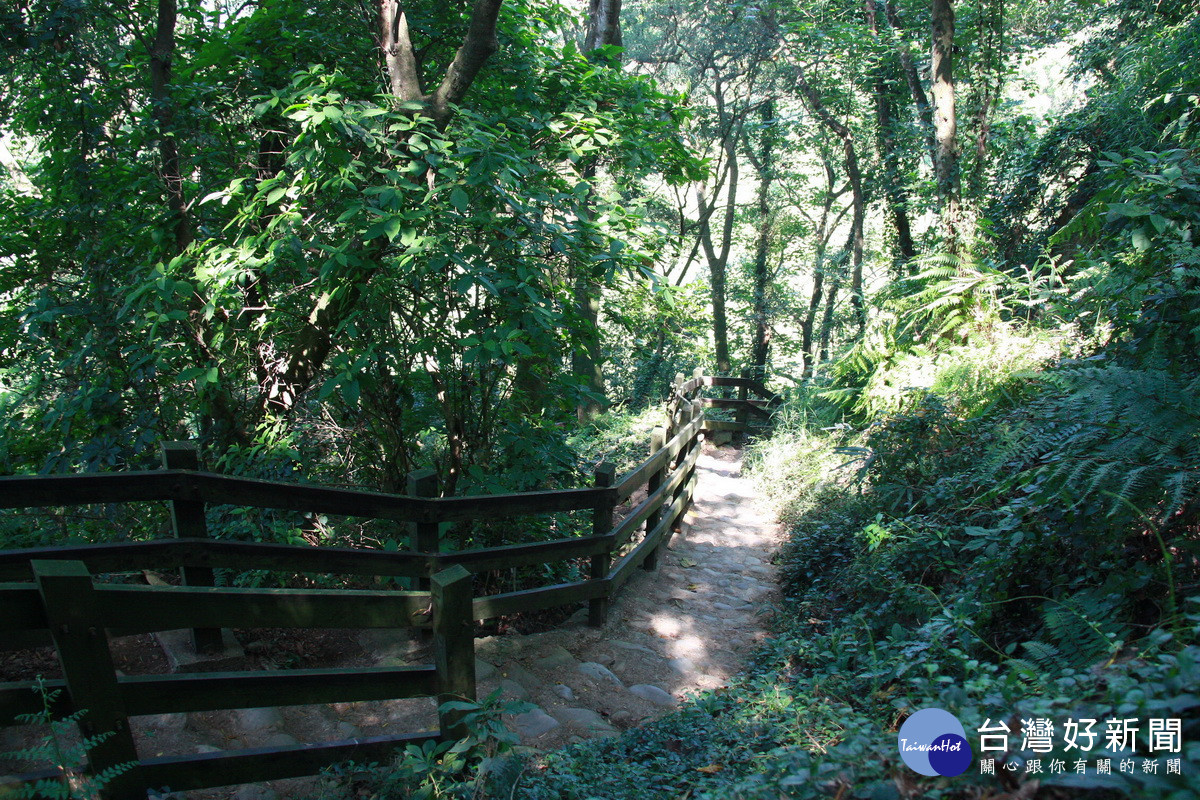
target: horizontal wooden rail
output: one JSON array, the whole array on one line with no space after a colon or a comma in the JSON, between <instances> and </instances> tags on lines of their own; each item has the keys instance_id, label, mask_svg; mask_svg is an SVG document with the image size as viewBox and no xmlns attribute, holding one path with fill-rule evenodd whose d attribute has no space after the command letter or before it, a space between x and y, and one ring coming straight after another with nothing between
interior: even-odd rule
<instances>
[{"instance_id":1,"label":"horizontal wooden rail","mask_svg":"<svg viewBox=\"0 0 1200 800\"><path fill-rule=\"evenodd\" d=\"M283 747L269 747L194 755L150 758L142 760L131 776L134 781L146 787L168 787L173 791L188 791L247 783L312 775L331 765L350 760L360 764L387 763L397 748L403 748L410 744L420 745L440 738L438 731L394 736L380 736L326 743Z\"/></svg>"},{"instance_id":2,"label":"horizontal wooden rail","mask_svg":"<svg viewBox=\"0 0 1200 800\"><path fill-rule=\"evenodd\" d=\"M119 625L125 632L148 632L196 627L228 628L239 627L322 628L401 628L428 624L429 595L425 593L389 591L297 589L259 589L192 587L99 585L95 587L101 615L112 620L120 620Z\"/></svg>"},{"instance_id":3,"label":"horizontal wooden rail","mask_svg":"<svg viewBox=\"0 0 1200 800\"><path fill-rule=\"evenodd\" d=\"M470 621L587 602L591 624L602 624L609 601L639 566L650 570L692 501L701 430L723 429L704 419L701 407L729 408L768 417L777 397L750 379L706 377L697 371L689 381L677 376L665 427L654 432L648 458L616 480L609 465L597 468L593 487L515 494L438 498L435 482L412 480L407 495L239 478L201 471L193 444L164 445L164 471L107 475L0 478L0 508L168 500L174 540L0 552L0 579L36 582L0 584L0 645L52 636L64 664L65 680L48 682L47 689L66 687L52 711L66 713L88 698L111 720L146 714L180 713L272 705L362 701L423 696L473 696L475 689ZM234 672L167 676L116 676L96 629L118 634L187 628L200 632L232 627L394 628L433 626L437 667ZM129 785L184 791L309 774L340 760L384 760L397 745L460 735L461 718L443 713L438 733L141 760L115 790L123 798ZM205 509L224 505L397 521L410 524L411 549L397 552L209 540ZM455 552L440 552L438 523L590 510L592 535ZM417 578L430 592L213 588L213 568ZM470 574L538 565L568 559L590 559L590 579L472 598ZM186 585L178 587L95 583L90 574L181 568ZM42 699L25 684L0 684L0 724L41 709ZM104 758L110 763L136 750L128 734L120 733ZM704 386L738 387L741 400L697 398ZM613 510L644 487L648 495L614 525ZM105 664L94 682L82 665L93 656ZM71 586L87 597L84 611L71 606ZM749 390L765 396L766 402L743 399Z\"/></svg>"},{"instance_id":4,"label":"horizontal wooden rail","mask_svg":"<svg viewBox=\"0 0 1200 800\"><path fill-rule=\"evenodd\" d=\"M700 430L702 420L698 418L690 423L664 444L663 448L622 477L613 488L616 492L616 501L621 502L630 496L647 481L650 475L667 465L670 460L676 456L685 445L690 445L696 433Z\"/></svg>"},{"instance_id":5,"label":"horizontal wooden rail","mask_svg":"<svg viewBox=\"0 0 1200 800\"><path fill-rule=\"evenodd\" d=\"M705 419L703 425L702 430L707 431L746 431L755 432L768 430L768 426L754 426L732 421L716 420L711 420Z\"/></svg>"},{"instance_id":6,"label":"horizontal wooden rail","mask_svg":"<svg viewBox=\"0 0 1200 800\"><path fill-rule=\"evenodd\" d=\"M0 477L0 509L166 500L201 501L209 505L230 505L415 522L444 522L590 509L615 497L614 489L584 488L446 498L421 498L359 490L251 479L204 472L167 470L157 471L55 476L32 476Z\"/></svg>"},{"instance_id":7,"label":"horizontal wooden rail","mask_svg":"<svg viewBox=\"0 0 1200 800\"><path fill-rule=\"evenodd\" d=\"M60 506L96 503L114 503L167 500L184 492L188 473L173 470L50 476L12 476L0 477L0 508L18 508Z\"/></svg>"},{"instance_id":8,"label":"horizontal wooden rail","mask_svg":"<svg viewBox=\"0 0 1200 800\"><path fill-rule=\"evenodd\" d=\"M643 541L616 563L609 575L610 591L615 594L631 575L634 568L642 564L648 555L661 544L669 532L673 530L675 521L688 505L694 485L694 478L686 489L668 508L662 518L652 531L648 531Z\"/></svg>"},{"instance_id":9,"label":"horizontal wooden rail","mask_svg":"<svg viewBox=\"0 0 1200 800\"><path fill-rule=\"evenodd\" d=\"M484 620L507 615L556 607L609 596L609 581L605 578L596 579L518 591L473 599L473 617L477 620Z\"/></svg>"},{"instance_id":10,"label":"horizontal wooden rail","mask_svg":"<svg viewBox=\"0 0 1200 800\"><path fill-rule=\"evenodd\" d=\"M702 398L701 402L704 407L749 411L770 420L771 414L764 401L716 398Z\"/></svg>"},{"instance_id":11,"label":"horizontal wooden rail","mask_svg":"<svg viewBox=\"0 0 1200 800\"><path fill-rule=\"evenodd\" d=\"M356 702L431 696L437 693L436 668L424 666L255 671L186 674L167 676L118 676L117 683L123 707L129 716L170 713L189 713L238 708ZM26 683L0 683L0 726L14 724L18 715L43 712L43 698ZM49 710L57 718L65 717L72 711L68 696L62 691ZM45 680L45 688L50 692L67 687L64 680Z\"/></svg>"},{"instance_id":12,"label":"horizontal wooden rail","mask_svg":"<svg viewBox=\"0 0 1200 800\"><path fill-rule=\"evenodd\" d=\"M83 561L92 573L137 572L144 569L169 569L181 566L184 553L179 548L177 540L164 539L144 542L125 542L105 544L89 544L60 547L48 547L0 550L0 580L9 581L33 580L29 563L33 559L74 560Z\"/></svg>"},{"instance_id":13,"label":"horizontal wooden rail","mask_svg":"<svg viewBox=\"0 0 1200 800\"><path fill-rule=\"evenodd\" d=\"M441 566L460 564L473 572L519 567L589 556L609 551L614 545L614 537L610 534L601 536L589 536L524 544L510 545L440 554L435 557Z\"/></svg>"},{"instance_id":14,"label":"horizontal wooden rail","mask_svg":"<svg viewBox=\"0 0 1200 800\"><path fill-rule=\"evenodd\" d=\"M614 529L615 546L619 547L629 540L639 527L649 516L662 507L667 498L674 495L686 477L690 469L696 464L701 449L697 445L689 453L680 467L673 473L671 478L656 490L631 511Z\"/></svg>"}]
</instances>

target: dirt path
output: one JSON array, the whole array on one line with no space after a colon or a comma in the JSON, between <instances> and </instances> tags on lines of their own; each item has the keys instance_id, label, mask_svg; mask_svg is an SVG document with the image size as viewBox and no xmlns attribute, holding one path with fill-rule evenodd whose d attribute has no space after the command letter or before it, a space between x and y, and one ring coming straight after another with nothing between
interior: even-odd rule
<instances>
[{"instance_id":1,"label":"dirt path","mask_svg":"<svg viewBox=\"0 0 1200 800\"><path fill-rule=\"evenodd\" d=\"M504 697L531 702L535 709L507 719L524 744L546 750L588 738L609 736L664 714L688 694L720 686L740 669L750 648L766 635L765 611L771 607L777 591L775 568L770 562L780 537L769 513L755 502L751 485L742 476L740 451L707 447L697 462L698 483L693 507L652 573L638 569L612 604L607 625L599 630L585 626L586 610L558 629L540 634L487 637L476 641L479 697L500 687ZM134 718L133 726L142 754L185 753L285 745L437 728L433 699L254 709ZM365 632L356 664L400 665L429 662L428 646L401 632ZM193 800L269 800L320 795L319 777L186 794Z\"/></svg>"}]
</instances>

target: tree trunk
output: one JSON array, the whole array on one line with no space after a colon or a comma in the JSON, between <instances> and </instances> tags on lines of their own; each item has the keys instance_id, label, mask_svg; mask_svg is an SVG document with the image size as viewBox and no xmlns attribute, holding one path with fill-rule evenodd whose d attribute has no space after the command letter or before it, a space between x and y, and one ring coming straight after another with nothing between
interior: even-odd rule
<instances>
[{"instance_id":1,"label":"tree trunk","mask_svg":"<svg viewBox=\"0 0 1200 800\"><path fill-rule=\"evenodd\" d=\"M378 0L378 35L391 92L400 101L421 103L440 129L445 130L453 116L452 107L464 98L482 67L498 47L496 28L499 10L503 0L475 0L466 34L452 61L447 67L436 90L430 94L423 92L415 51L412 44L406 12L400 0Z\"/></svg>"},{"instance_id":2,"label":"tree trunk","mask_svg":"<svg viewBox=\"0 0 1200 800\"><path fill-rule=\"evenodd\" d=\"M815 236L815 253L812 291L807 310L800 323L802 336L801 351L805 360L803 375L811 378L816 365L817 353L814 347L814 333L818 332L816 325L817 316L823 294L826 266L826 254L831 230L836 227L845 210L835 219L831 221L830 216L833 204L840 195L844 193L844 187L839 193L834 190L835 176L833 168L828 157L823 157L823 164L826 181L825 197Z\"/></svg>"},{"instance_id":3,"label":"tree trunk","mask_svg":"<svg viewBox=\"0 0 1200 800\"><path fill-rule=\"evenodd\" d=\"M931 66L935 137L935 177L941 209L941 231L944 248L951 254L959 254L962 242L962 216L954 84L952 62L955 27L953 0L932 0L932 55Z\"/></svg>"},{"instance_id":4,"label":"tree trunk","mask_svg":"<svg viewBox=\"0 0 1200 800\"><path fill-rule=\"evenodd\" d=\"M903 273L902 265L916 257L908 214L908 196L901 177L903 173L895 140L894 110L885 71L885 66L882 62L873 69L873 87L877 126L877 138L884 169L884 186L893 223L897 236L898 258L893 259L897 266L897 277ZM866 0L866 11L868 24L876 41L880 40L880 35L876 0Z\"/></svg>"},{"instance_id":5,"label":"tree trunk","mask_svg":"<svg viewBox=\"0 0 1200 800\"><path fill-rule=\"evenodd\" d=\"M578 269L574 285L574 301L577 314L583 325L581 345L572 353L572 369L591 395L577 406L577 415L580 422L586 422L605 409L605 386L599 325L601 302L602 280L589 265L581 265ZM621 0L590 0L588 22L583 51L589 59L596 59L596 50L607 45L621 45L620 16ZM583 178L590 185L596 178L596 168L594 162L584 169Z\"/></svg>"},{"instance_id":6,"label":"tree trunk","mask_svg":"<svg viewBox=\"0 0 1200 800\"><path fill-rule=\"evenodd\" d=\"M774 151L777 135L773 100L767 100L760 109L762 126L760 155L754 164L758 172L759 178L757 205L759 228L756 244L754 266L753 309L754 331L751 352L751 378L765 383L767 372L766 366L771 334L768 318L767 298L769 279L768 260L772 234L772 221L770 205L770 190L774 177Z\"/></svg>"},{"instance_id":7,"label":"tree trunk","mask_svg":"<svg viewBox=\"0 0 1200 800\"><path fill-rule=\"evenodd\" d=\"M968 174L968 190L972 198L982 199L985 189L988 168L991 125L1002 94L1004 83L1004 3L1000 0L981 0L979 10L979 75L977 82L980 86L978 104L974 114L975 147L974 162Z\"/></svg>"},{"instance_id":8,"label":"tree trunk","mask_svg":"<svg viewBox=\"0 0 1200 800\"><path fill-rule=\"evenodd\" d=\"M855 310L855 319L860 336L865 332L866 320L865 300L863 294L863 268L865 201L862 176L852 131L827 110L813 86L807 81L802 67L797 64L796 71L797 85L811 112L832 132L841 140L847 173L852 195L852 225L846 248L850 253L852 265L851 286L851 301Z\"/></svg>"},{"instance_id":9,"label":"tree trunk","mask_svg":"<svg viewBox=\"0 0 1200 800\"><path fill-rule=\"evenodd\" d=\"M156 123L163 180L166 186L168 206L174 219L175 253L183 252L193 239L190 220L185 200L178 151L172 125L174 117L174 106L168 95L175 42L174 37L177 15L176 0L159 0L155 38L152 45L150 63L152 117Z\"/></svg>"},{"instance_id":10,"label":"tree trunk","mask_svg":"<svg viewBox=\"0 0 1200 800\"><path fill-rule=\"evenodd\" d=\"M821 327L819 343L819 353L814 356L814 371L816 365L829 360L833 326L837 297L843 277L840 268L831 277Z\"/></svg>"},{"instance_id":11,"label":"tree trunk","mask_svg":"<svg viewBox=\"0 0 1200 800\"><path fill-rule=\"evenodd\" d=\"M901 65L901 69L911 94L921 128L924 132L928 154L932 163L936 161L933 115L929 100L922 85L918 71L911 55L902 43L898 44L897 51ZM890 26L897 35L904 32L894 2L886 2L885 7L885 16Z\"/></svg>"},{"instance_id":12,"label":"tree trunk","mask_svg":"<svg viewBox=\"0 0 1200 800\"><path fill-rule=\"evenodd\" d=\"M588 22L583 51L586 54L606 45L622 46L622 38L620 24L620 16L622 0L589 0Z\"/></svg>"},{"instance_id":13,"label":"tree trunk","mask_svg":"<svg viewBox=\"0 0 1200 800\"><path fill-rule=\"evenodd\" d=\"M707 204L702 189L697 192L701 212L700 239L709 267L713 312L713 329L717 372L721 375L729 375L731 368L726 311L726 270L731 247L733 226L736 210L736 194L738 178L738 168L733 146L734 134L729 132L725 145L728 157L727 176L728 184L726 206L723 218L720 251L714 245L709 217L705 212Z\"/></svg>"}]
</instances>

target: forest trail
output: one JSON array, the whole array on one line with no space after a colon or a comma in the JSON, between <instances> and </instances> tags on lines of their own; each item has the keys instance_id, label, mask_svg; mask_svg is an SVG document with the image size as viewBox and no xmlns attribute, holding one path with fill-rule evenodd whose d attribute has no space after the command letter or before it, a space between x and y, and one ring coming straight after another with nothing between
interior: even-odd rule
<instances>
[{"instance_id":1,"label":"forest trail","mask_svg":"<svg viewBox=\"0 0 1200 800\"><path fill-rule=\"evenodd\" d=\"M780 543L779 531L769 512L759 506L749 480L741 476L741 452L707 446L698 460L695 502L681 531L672 538L655 571L638 571L613 601L607 625L599 629L586 627L586 612L577 614L572 625L534 635L493 637L477 640L480 696L498 687L508 696L537 704L534 710L513 717L509 723L525 745L546 748L614 734L666 713L685 695L721 686L740 670L752 646L767 635L766 613L778 593L772 555Z\"/></svg>"},{"instance_id":2,"label":"forest trail","mask_svg":"<svg viewBox=\"0 0 1200 800\"><path fill-rule=\"evenodd\" d=\"M706 445L698 460L695 499L682 527L661 554L656 571L637 570L614 600L604 628L588 628L585 609L557 628L538 634L493 636L476 640L478 693L481 700L498 688L504 698L532 703L532 710L504 718L525 745L545 750L588 739L613 735L669 712L686 695L721 686L740 670L751 648L767 635L768 616L778 593L776 569L770 562L782 535L771 514L758 503L749 480L741 476L741 451ZM433 699L419 699L133 717L133 728L141 752L187 753L317 742L437 728ZM358 639L363 648L342 666L428 664L432 657L427 640L413 639L408 631L362 631ZM193 800L268 800L322 796L322 778L314 777L186 793Z\"/></svg>"}]
</instances>

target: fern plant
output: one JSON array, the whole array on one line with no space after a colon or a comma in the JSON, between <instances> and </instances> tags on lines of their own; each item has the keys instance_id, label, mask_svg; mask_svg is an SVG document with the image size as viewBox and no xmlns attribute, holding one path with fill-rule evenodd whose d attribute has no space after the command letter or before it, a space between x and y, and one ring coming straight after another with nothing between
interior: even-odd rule
<instances>
[{"instance_id":1,"label":"fern plant","mask_svg":"<svg viewBox=\"0 0 1200 800\"><path fill-rule=\"evenodd\" d=\"M41 741L28 747L0 754L0 758L18 761L53 764L58 776L16 785L12 796L24 800L35 798L50 800L98 800L105 788L115 779L131 770L135 764L131 762L119 764L92 774L85 773L87 752L113 735L111 731L83 738L76 743L70 741L72 732L87 712L81 709L61 718L55 719L51 710L62 689L49 690L39 674L34 690L41 696L43 706L41 711L15 716L17 723L48 726L51 731Z\"/></svg>"}]
</instances>

